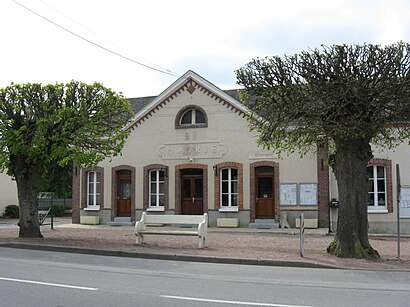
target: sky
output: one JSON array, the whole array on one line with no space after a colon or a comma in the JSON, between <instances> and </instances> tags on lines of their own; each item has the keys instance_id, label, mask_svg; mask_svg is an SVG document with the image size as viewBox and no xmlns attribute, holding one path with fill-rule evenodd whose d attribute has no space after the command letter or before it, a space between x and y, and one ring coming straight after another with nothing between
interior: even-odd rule
<instances>
[{"instance_id":1,"label":"sky","mask_svg":"<svg viewBox=\"0 0 410 307\"><path fill-rule=\"evenodd\" d=\"M290 55L325 45L340 44L361 44L365 43L386 45L401 41L410 42L410 1L406 0L280 0L209 0L205 1L161 0L0 0L0 88L15 83L64 83L76 80L88 83L99 82L128 98L158 95L188 70L194 71L223 90L238 88L234 72L253 59L276 55Z\"/></svg>"}]
</instances>

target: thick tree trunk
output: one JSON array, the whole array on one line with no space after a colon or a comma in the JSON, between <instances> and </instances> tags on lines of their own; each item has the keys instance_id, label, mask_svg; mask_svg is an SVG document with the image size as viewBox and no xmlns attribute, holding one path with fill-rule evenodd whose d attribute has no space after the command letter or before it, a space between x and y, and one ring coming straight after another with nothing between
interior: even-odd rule
<instances>
[{"instance_id":1,"label":"thick tree trunk","mask_svg":"<svg viewBox=\"0 0 410 307\"><path fill-rule=\"evenodd\" d=\"M26 170L22 172L16 171L15 173L17 185L20 218L19 223L19 237L43 237L41 233L38 218L38 206L37 191L40 180L41 172L41 167L33 164L31 166L27 166Z\"/></svg>"},{"instance_id":2,"label":"thick tree trunk","mask_svg":"<svg viewBox=\"0 0 410 307\"><path fill-rule=\"evenodd\" d=\"M338 213L337 232L335 240L328 246L328 252L339 257L376 259L380 258L378 252L371 247L368 238L368 217L367 213L368 191L367 164L371 154L369 143L363 142L359 140L352 140L349 142L345 142L341 145L337 146L337 150L335 155L334 168L337 180L339 196L339 206Z\"/></svg>"}]
</instances>

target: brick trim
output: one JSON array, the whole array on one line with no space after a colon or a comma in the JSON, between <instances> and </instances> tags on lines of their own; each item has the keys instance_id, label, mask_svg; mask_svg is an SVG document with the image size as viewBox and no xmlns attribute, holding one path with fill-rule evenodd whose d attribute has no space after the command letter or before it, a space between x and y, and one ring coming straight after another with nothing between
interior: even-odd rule
<instances>
[{"instance_id":1,"label":"brick trim","mask_svg":"<svg viewBox=\"0 0 410 307\"><path fill-rule=\"evenodd\" d=\"M191 94L196 90L198 90L204 93L209 97L220 103L224 106L233 111L244 118L248 115L238 108L211 91L196 82L190 77L185 83L170 94L161 101L159 103L140 118L133 123L129 128L134 129L142 124L146 120L150 117L154 115L156 111L157 111L164 107L166 104L174 99L183 92L186 91Z\"/></svg>"},{"instance_id":2,"label":"brick trim","mask_svg":"<svg viewBox=\"0 0 410 307\"><path fill-rule=\"evenodd\" d=\"M206 213L208 212L208 165L204 164L194 163L189 163L185 164L175 165L175 214L181 215L181 203L182 202L181 195L181 191L182 181L181 183L182 171L185 169L203 169L203 212Z\"/></svg>"},{"instance_id":3,"label":"brick trim","mask_svg":"<svg viewBox=\"0 0 410 307\"><path fill-rule=\"evenodd\" d=\"M369 166L384 166L386 169L386 188L387 208L389 213L393 213L393 197L392 176L392 161L387 159L375 158L369 160L368 165Z\"/></svg>"},{"instance_id":4,"label":"brick trim","mask_svg":"<svg viewBox=\"0 0 410 307\"><path fill-rule=\"evenodd\" d=\"M72 174L73 174L72 179L72 223L75 224L79 224L80 222L80 207L81 197L80 193L81 183L81 171L74 161L73 165Z\"/></svg>"},{"instance_id":5,"label":"brick trim","mask_svg":"<svg viewBox=\"0 0 410 307\"><path fill-rule=\"evenodd\" d=\"M329 155L328 148L324 146L317 146L317 166L318 196L318 227L328 228L330 221L330 209L329 202L330 198L329 185L329 167L327 163Z\"/></svg>"},{"instance_id":6,"label":"brick trim","mask_svg":"<svg viewBox=\"0 0 410 307\"><path fill-rule=\"evenodd\" d=\"M274 195L275 216L275 220L279 221L280 205L279 198L280 194L279 187L279 163L270 161L259 161L250 164L250 223L255 222L256 212L256 168L265 166L273 168L274 184Z\"/></svg>"},{"instance_id":7,"label":"brick trim","mask_svg":"<svg viewBox=\"0 0 410 307\"><path fill-rule=\"evenodd\" d=\"M135 197L136 183L136 168L132 166L128 165L121 165L112 167L111 172L111 221L117 216L117 187L118 183L117 176L117 172L127 170L131 172L131 222L135 221L135 201L136 195Z\"/></svg>"},{"instance_id":8,"label":"brick trim","mask_svg":"<svg viewBox=\"0 0 410 307\"><path fill-rule=\"evenodd\" d=\"M241 212L243 209L243 165L242 163L234 162L223 162L218 164L217 164L213 167L215 168L214 187L215 188L214 195L215 210L219 210L221 208L220 201L220 189L221 191L220 182L220 174L222 169L230 168L234 168L238 170L238 207Z\"/></svg>"},{"instance_id":9,"label":"brick trim","mask_svg":"<svg viewBox=\"0 0 410 307\"><path fill-rule=\"evenodd\" d=\"M152 170L161 170L165 171L164 191L165 197L164 202L164 209L167 210L169 209L169 183L168 166L161 164L152 164L144 166L143 171L143 177L144 175L143 182L143 209L146 210L149 206L149 172Z\"/></svg>"}]
</instances>

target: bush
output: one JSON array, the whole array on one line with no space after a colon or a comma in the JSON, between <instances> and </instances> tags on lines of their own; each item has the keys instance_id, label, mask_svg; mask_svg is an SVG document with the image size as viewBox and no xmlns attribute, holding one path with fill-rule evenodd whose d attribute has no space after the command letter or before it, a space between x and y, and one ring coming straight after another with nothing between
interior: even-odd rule
<instances>
[{"instance_id":1,"label":"bush","mask_svg":"<svg viewBox=\"0 0 410 307\"><path fill-rule=\"evenodd\" d=\"M5 208L4 217L7 218L19 218L19 207L17 205L11 204L12 205L7 205Z\"/></svg>"},{"instance_id":2,"label":"bush","mask_svg":"<svg viewBox=\"0 0 410 307\"><path fill-rule=\"evenodd\" d=\"M62 217L67 215L67 210L64 205L53 205L53 216L58 217Z\"/></svg>"}]
</instances>

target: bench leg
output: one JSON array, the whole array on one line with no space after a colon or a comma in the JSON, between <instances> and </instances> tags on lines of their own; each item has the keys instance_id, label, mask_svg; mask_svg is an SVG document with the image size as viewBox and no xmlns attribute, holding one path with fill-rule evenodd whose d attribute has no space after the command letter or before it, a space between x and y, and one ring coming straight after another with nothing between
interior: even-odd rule
<instances>
[{"instance_id":1,"label":"bench leg","mask_svg":"<svg viewBox=\"0 0 410 307\"><path fill-rule=\"evenodd\" d=\"M142 234L137 234L137 238L136 243L138 245L140 245L144 243L144 239Z\"/></svg>"},{"instance_id":2,"label":"bench leg","mask_svg":"<svg viewBox=\"0 0 410 307\"><path fill-rule=\"evenodd\" d=\"M199 248L203 249L201 248L207 247L206 237L199 237Z\"/></svg>"}]
</instances>

